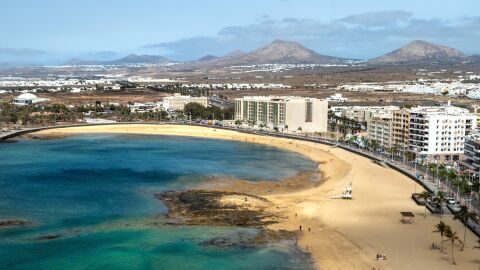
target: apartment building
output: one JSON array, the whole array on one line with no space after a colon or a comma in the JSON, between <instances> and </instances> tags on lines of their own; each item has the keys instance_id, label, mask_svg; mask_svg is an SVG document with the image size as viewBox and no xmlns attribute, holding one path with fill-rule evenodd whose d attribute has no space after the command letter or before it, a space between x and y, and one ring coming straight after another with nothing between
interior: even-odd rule
<instances>
[{"instance_id":1,"label":"apartment building","mask_svg":"<svg viewBox=\"0 0 480 270\"><path fill-rule=\"evenodd\" d=\"M464 150L465 138L475 130L476 126L476 115L470 114L468 110L456 107L448 106L440 107L422 107L412 108L409 113L409 150L415 153L422 158L438 160L453 161L459 160L463 155Z\"/></svg>"},{"instance_id":2,"label":"apartment building","mask_svg":"<svg viewBox=\"0 0 480 270\"><path fill-rule=\"evenodd\" d=\"M235 99L235 118L255 125L262 126L271 129L277 129L283 132L323 132L327 131L328 112L328 101L314 98L310 98L286 96L281 97L275 96L254 96Z\"/></svg>"},{"instance_id":3,"label":"apartment building","mask_svg":"<svg viewBox=\"0 0 480 270\"><path fill-rule=\"evenodd\" d=\"M410 115L410 110L406 109L394 110L392 114L393 115L392 119L393 125L393 144L397 147L399 151L403 152L408 150L409 140Z\"/></svg>"},{"instance_id":4,"label":"apartment building","mask_svg":"<svg viewBox=\"0 0 480 270\"><path fill-rule=\"evenodd\" d=\"M207 107L209 106L208 98L206 97L201 97L183 96L179 93L175 93L173 96L165 97L163 100L163 105L166 110L177 111L183 111L186 104L191 103L197 103Z\"/></svg>"},{"instance_id":5,"label":"apartment building","mask_svg":"<svg viewBox=\"0 0 480 270\"><path fill-rule=\"evenodd\" d=\"M382 148L387 149L385 148L390 148L394 146L393 133L393 115L390 113L383 113L385 114L380 114L373 117L368 122L367 126L368 138L371 140L376 140Z\"/></svg>"},{"instance_id":6,"label":"apartment building","mask_svg":"<svg viewBox=\"0 0 480 270\"><path fill-rule=\"evenodd\" d=\"M471 171L474 178L479 179L480 177L480 134L476 134L468 137L465 143L464 152L464 160L460 163L463 168Z\"/></svg>"},{"instance_id":7,"label":"apartment building","mask_svg":"<svg viewBox=\"0 0 480 270\"><path fill-rule=\"evenodd\" d=\"M390 112L395 110L399 110L400 108L396 106L338 106L336 107L331 107L330 110L334 112L336 116L342 117L346 117L346 118L354 120L358 122L369 122L370 118L378 114L382 114Z\"/></svg>"},{"instance_id":8,"label":"apartment building","mask_svg":"<svg viewBox=\"0 0 480 270\"><path fill-rule=\"evenodd\" d=\"M477 126L476 122L477 116L465 109L446 105L448 106L426 107L417 107L409 109L401 109L391 112L382 114L378 114L370 118L367 127L368 135L369 139L377 140L383 148L395 147L401 152L410 152L415 153L417 158L421 158L430 160L453 161L457 161L462 158L464 150L465 138L473 132Z\"/></svg>"}]
</instances>

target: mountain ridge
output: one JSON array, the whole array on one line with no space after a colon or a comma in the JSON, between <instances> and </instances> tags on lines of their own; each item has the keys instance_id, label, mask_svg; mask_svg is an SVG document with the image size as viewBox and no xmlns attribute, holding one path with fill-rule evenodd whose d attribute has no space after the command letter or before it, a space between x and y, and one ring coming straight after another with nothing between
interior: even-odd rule
<instances>
[{"instance_id":1,"label":"mountain ridge","mask_svg":"<svg viewBox=\"0 0 480 270\"><path fill-rule=\"evenodd\" d=\"M341 64L354 59L350 59L319 54L297 42L276 39L270 43L247 53L240 50L236 50L222 56L206 55L196 60L183 62L183 65L210 68L243 65L278 64ZM389 64L443 62L451 62L463 60L467 60L478 61L479 55L467 56L457 49L421 40L416 40L386 54L367 60L371 64ZM112 65L135 64L159 64L176 63L165 57L157 55L144 55L130 54L122 58L108 61L86 60L73 58L62 65Z\"/></svg>"},{"instance_id":2,"label":"mountain ridge","mask_svg":"<svg viewBox=\"0 0 480 270\"><path fill-rule=\"evenodd\" d=\"M297 42L281 40L277 39L267 45L247 53L237 50L218 58L208 62L208 66L223 66L246 65L271 64L277 63L278 64L332 64L341 63L348 59L318 54L312 50L305 47Z\"/></svg>"},{"instance_id":3,"label":"mountain ridge","mask_svg":"<svg viewBox=\"0 0 480 270\"><path fill-rule=\"evenodd\" d=\"M424 62L449 62L461 60L467 58L467 56L459 50L449 47L421 40L415 40L391 52L369 60L369 62L377 64L392 64L401 63Z\"/></svg>"},{"instance_id":4,"label":"mountain ridge","mask_svg":"<svg viewBox=\"0 0 480 270\"><path fill-rule=\"evenodd\" d=\"M62 64L64 65L113 65L136 64L164 64L171 63L175 62L171 60L162 56L156 55L138 55L133 53L118 59L105 61L89 60L84 60L77 58L73 58Z\"/></svg>"}]
</instances>

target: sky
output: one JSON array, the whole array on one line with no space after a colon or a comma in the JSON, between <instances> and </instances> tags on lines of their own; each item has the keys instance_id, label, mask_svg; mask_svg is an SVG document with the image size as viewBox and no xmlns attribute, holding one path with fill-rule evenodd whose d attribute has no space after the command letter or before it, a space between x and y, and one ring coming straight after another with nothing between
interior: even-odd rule
<instances>
[{"instance_id":1,"label":"sky","mask_svg":"<svg viewBox=\"0 0 480 270\"><path fill-rule=\"evenodd\" d=\"M263 46L276 39L296 41L322 54L348 58L367 59L386 53L416 39L424 40L458 48L468 54L480 53L480 0L439 1L423 0L240 0L57 0L1 0L0 8L0 63L60 63L72 58L107 60L119 58L130 53L162 55L178 61L188 61L208 54L220 56L236 49L247 51Z\"/></svg>"}]
</instances>

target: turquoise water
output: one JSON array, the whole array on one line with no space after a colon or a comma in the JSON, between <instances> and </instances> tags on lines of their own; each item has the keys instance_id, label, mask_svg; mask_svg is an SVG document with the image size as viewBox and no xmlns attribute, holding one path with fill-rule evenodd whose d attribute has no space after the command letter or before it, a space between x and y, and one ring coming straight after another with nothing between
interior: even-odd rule
<instances>
[{"instance_id":1,"label":"turquoise water","mask_svg":"<svg viewBox=\"0 0 480 270\"><path fill-rule=\"evenodd\" d=\"M0 228L0 269L312 269L310 259L286 242L256 248L237 246L222 248L208 246L201 243L215 237L246 238L254 237L257 231L253 229L240 228L160 225L166 210L163 204L154 198L154 193L163 190L187 188L213 176L227 176L251 180L275 180L294 175L298 172L315 169L315 164L302 156L270 147L240 142L182 137L113 135L104 134L100 135L84 135L52 140L23 140L10 144L0 144L0 220L26 219L33 222L31 226L12 228ZM58 238L46 240L43 236L53 236Z\"/></svg>"}]
</instances>

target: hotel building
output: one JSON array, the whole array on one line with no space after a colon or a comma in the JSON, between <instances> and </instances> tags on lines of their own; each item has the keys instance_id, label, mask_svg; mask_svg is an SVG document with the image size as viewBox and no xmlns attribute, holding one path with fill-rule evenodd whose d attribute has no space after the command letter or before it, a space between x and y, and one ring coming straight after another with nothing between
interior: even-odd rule
<instances>
[{"instance_id":1,"label":"hotel building","mask_svg":"<svg viewBox=\"0 0 480 270\"><path fill-rule=\"evenodd\" d=\"M183 96L179 93L175 93L173 96L165 97L163 100L163 105L166 110L177 111L183 111L186 104L191 103L197 103L203 105L204 107L208 107L209 105L208 98L206 97L201 97Z\"/></svg>"},{"instance_id":2,"label":"hotel building","mask_svg":"<svg viewBox=\"0 0 480 270\"><path fill-rule=\"evenodd\" d=\"M328 110L328 101L314 98L292 97L286 96L282 97L272 96L254 96L235 99L235 116L236 120L240 120L255 125L265 126L270 129L277 129L282 132L323 132L327 131Z\"/></svg>"}]
</instances>

